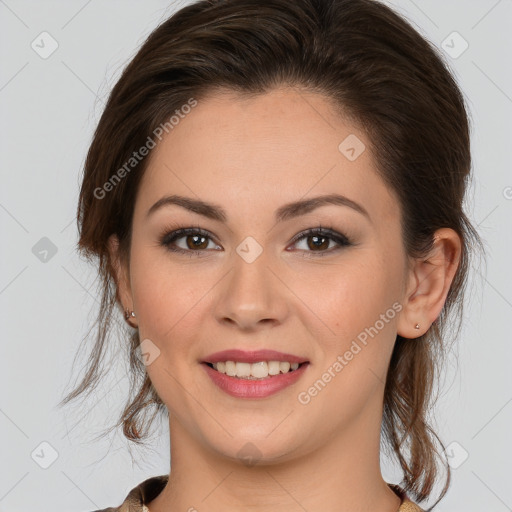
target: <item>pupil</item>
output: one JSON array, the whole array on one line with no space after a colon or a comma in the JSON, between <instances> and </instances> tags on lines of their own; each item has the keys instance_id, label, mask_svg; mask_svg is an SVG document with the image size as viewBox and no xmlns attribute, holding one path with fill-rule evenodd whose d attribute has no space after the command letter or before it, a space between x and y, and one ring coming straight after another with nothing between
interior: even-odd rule
<instances>
[{"instance_id":1,"label":"pupil","mask_svg":"<svg viewBox=\"0 0 512 512\"><path fill-rule=\"evenodd\" d=\"M203 244L204 242L199 241L202 239L204 240L206 238L203 236L198 235L194 235L190 237L193 239L192 246L196 248Z\"/></svg>"},{"instance_id":2,"label":"pupil","mask_svg":"<svg viewBox=\"0 0 512 512\"><path fill-rule=\"evenodd\" d=\"M314 248L318 248L325 244L323 242L317 243L321 240L325 241L326 239L325 237L315 236L317 235L310 237L314 240L313 245Z\"/></svg>"}]
</instances>

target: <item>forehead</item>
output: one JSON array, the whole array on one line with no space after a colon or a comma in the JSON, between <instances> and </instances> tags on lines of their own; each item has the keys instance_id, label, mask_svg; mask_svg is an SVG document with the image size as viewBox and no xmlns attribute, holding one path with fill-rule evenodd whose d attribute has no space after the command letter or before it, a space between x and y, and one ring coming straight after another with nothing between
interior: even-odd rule
<instances>
[{"instance_id":1,"label":"forehead","mask_svg":"<svg viewBox=\"0 0 512 512\"><path fill-rule=\"evenodd\" d=\"M315 93L285 87L263 94L249 97L230 92L220 92L205 98L181 118L151 153L147 169L139 188L136 210L146 210L165 194L182 194L224 205L229 214L230 208L237 207L233 214L261 214L268 209L274 210L284 203L318 195L338 193L363 204L373 218L388 219L398 215L396 198L377 173L366 136L357 126L343 118L328 99Z\"/></svg>"}]
</instances>

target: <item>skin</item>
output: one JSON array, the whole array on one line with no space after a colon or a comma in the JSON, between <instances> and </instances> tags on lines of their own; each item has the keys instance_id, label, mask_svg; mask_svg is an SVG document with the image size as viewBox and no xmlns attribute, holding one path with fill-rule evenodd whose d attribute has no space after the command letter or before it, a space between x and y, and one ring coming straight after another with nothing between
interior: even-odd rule
<instances>
[{"instance_id":1,"label":"skin","mask_svg":"<svg viewBox=\"0 0 512 512\"><path fill-rule=\"evenodd\" d=\"M351 162L337 147L349 134L354 134L368 147L370 142L359 128L336 115L328 99L316 94L284 86L249 100L227 91L204 99L153 150L136 199L129 266L118 258L116 236L111 237L110 245L122 306L137 313L131 324L139 329L141 340L149 339L161 352L146 369L154 386L169 411L172 469L167 487L148 506L151 512L199 510L208 512L292 510L353 512L362 511L397 512L401 502L382 478L379 461L383 395L389 362L397 333L411 339L422 335L439 315L460 258L460 239L453 230L443 228L437 232L435 247L427 259L411 260L404 251L400 228L401 211L396 197L379 176L369 149ZM303 356L311 363L297 383L265 399L242 399L229 396L214 385L199 362L210 353L232 348L251 350L267 348ZM358 334L374 324L396 302L402 308L307 405L299 402L297 394L308 389L351 345ZM330 204L277 224L273 213L285 203L331 193L342 194L364 207L370 219L350 207ZM178 194L214 203L227 210L227 223L206 218L173 204L146 216L148 209L163 196ZM172 253L159 240L171 223L174 229L198 226L209 233L197 258L191 235L173 242L192 255ZM347 236L354 245L340 246L330 238L317 251L311 237L292 242L296 234L321 225ZM235 250L250 235L264 248L260 256L249 264ZM241 457L250 442L256 447L257 464L247 465Z\"/></svg>"}]
</instances>

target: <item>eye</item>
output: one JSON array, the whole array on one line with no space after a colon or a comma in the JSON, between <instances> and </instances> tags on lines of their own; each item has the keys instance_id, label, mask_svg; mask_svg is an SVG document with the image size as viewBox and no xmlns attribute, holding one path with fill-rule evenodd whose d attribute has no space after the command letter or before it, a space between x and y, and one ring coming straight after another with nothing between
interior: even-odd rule
<instances>
[{"instance_id":1,"label":"eye","mask_svg":"<svg viewBox=\"0 0 512 512\"><path fill-rule=\"evenodd\" d=\"M165 246L169 251L177 253L200 256L201 251L208 250L209 242L212 241L209 233L196 226L195 228L183 228L170 232L166 232L160 241L161 245ZM181 247L176 244L179 240L183 239Z\"/></svg>"},{"instance_id":2,"label":"eye","mask_svg":"<svg viewBox=\"0 0 512 512\"><path fill-rule=\"evenodd\" d=\"M320 227L310 229L300 234L295 237L292 244L295 245L299 242L304 241L306 249L301 249L302 251L317 253L315 256L323 256L336 251L344 247L353 245L348 237L329 228L324 228ZM338 246L333 249L329 249L331 242Z\"/></svg>"},{"instance_id":3,"label":"eye","mask_svg":"<svg viewBox=\"0 0 512 512\"><path fill-rule=\"evenodd\" d=\"M170 251L176 253L187 254L190 258L193 255L200 256L203 251L209 250L209 245L213 242L209 233L198 227L191 227L177 229L173 231L166 231L161 237L160 244L165 247ZM305 241L306 248L300 249L306 252L316 253L315 256L322 256L336 251L344 247L354 245L347 236L337 232L330 228L324 228L320 227L310 229L297 235L292 242L292 245L296 245L300 242ZM331 243L333 241L336 247L332 248ZM182 245L177 245L180 240Z\"/></svg>"}]
</instances>

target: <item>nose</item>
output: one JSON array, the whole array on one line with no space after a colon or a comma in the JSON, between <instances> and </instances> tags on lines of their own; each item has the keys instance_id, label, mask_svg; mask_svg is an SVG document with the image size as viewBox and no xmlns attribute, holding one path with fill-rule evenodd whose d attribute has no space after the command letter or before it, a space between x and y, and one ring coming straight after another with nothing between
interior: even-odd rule
<instances>
[{"instance_id":1,"label":"nose","mask_svg":"<svg viewBox=\"0 0 512 512\"><path fill-rule=\"evenodd\" d=\"M218 291L218 298L215 308L215 313L219 322L235 326L244 331L254 331L282 324L288 314L288 307L287 296L290 292L280 277L276 265L270 263L264 251L255 261L249 262L245 260L236 253L234 254L232 270L227 275Z\"/></svg>"}]
</instances>

